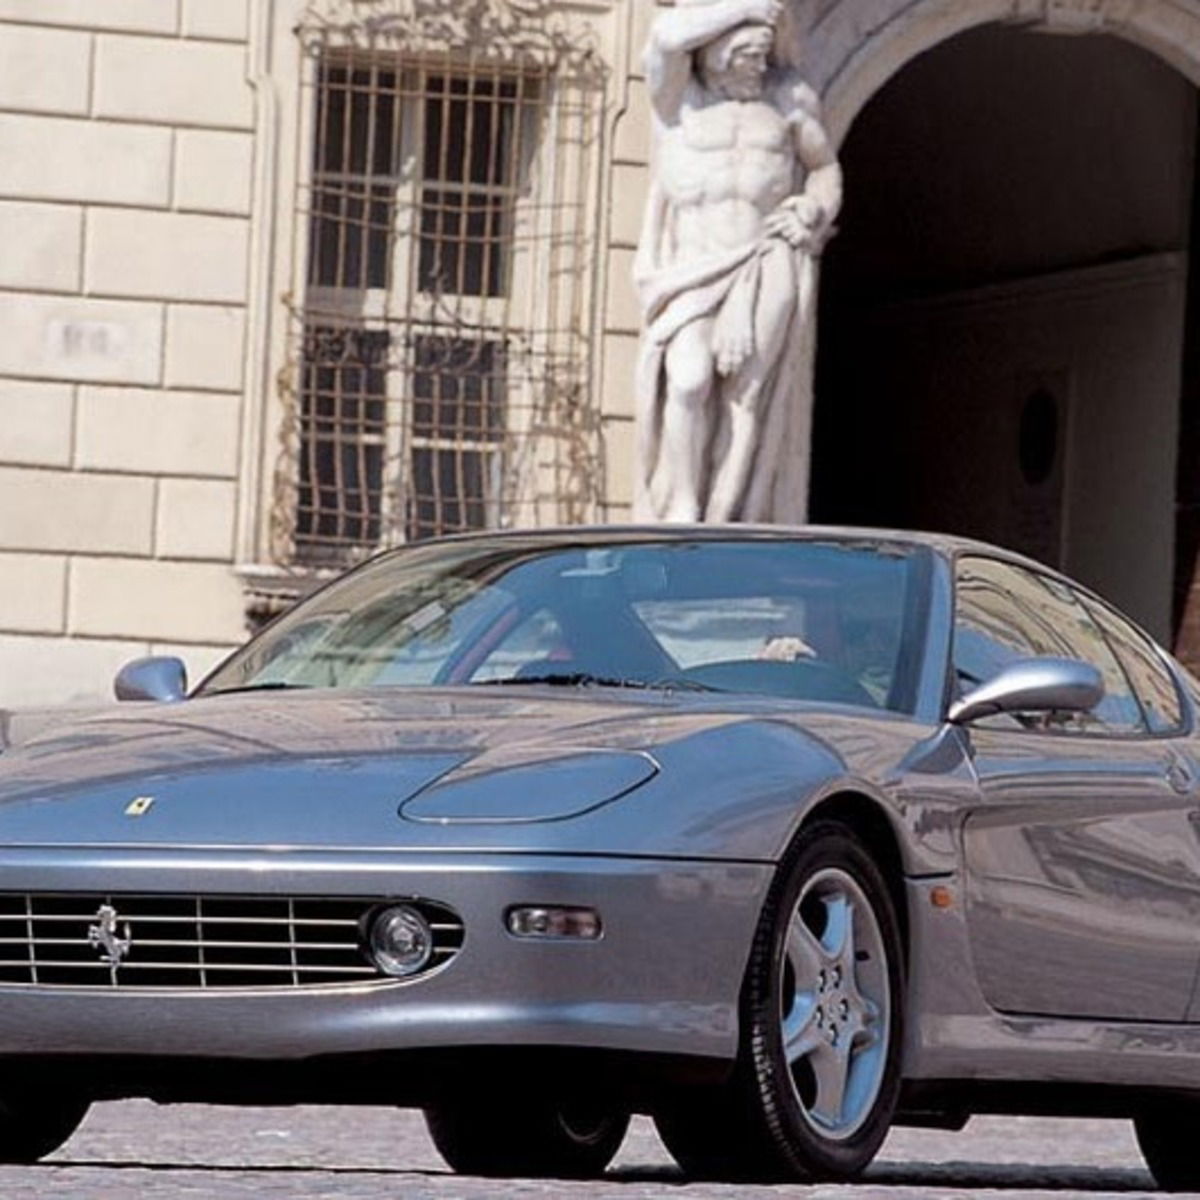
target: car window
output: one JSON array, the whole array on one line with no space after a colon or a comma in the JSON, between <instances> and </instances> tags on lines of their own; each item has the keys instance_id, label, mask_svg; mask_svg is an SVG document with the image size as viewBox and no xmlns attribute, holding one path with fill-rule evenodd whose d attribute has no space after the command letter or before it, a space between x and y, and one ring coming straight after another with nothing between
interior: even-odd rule
<instances>
[{"instance_id":1,"label":"car window","mask_svg":"<svg viewBox=\"0 0 1200 1200\"><path fill-rule=\"evenodd\" d=\"M563 631L557 619L548 609L542 608L521 620L499 642L470 675L471 682L481 682L519 678L523 672L535 667L553 671L557 662L568 672L571 668L570 656Z\"/></svg>"},{"instance_id":2,"label":"car window","mask_svg":"<svg viewBox=\"0 0 1200 1200\"><path fill-rule=\"evenodd\" d=\"M1176 732L1183 727L1184 721L1181 699L1175 682L1158 651L1149 638L1129 622L1106 606L1089 597L1083 601L1103 631L1131 681L1144 713L1149 730L1156 733Z\"/></svg>"},{"instance_id":3,"label":"car window","mask_svg":"<svg viewBox=\"0 0 1200 1200\"><path fill-rule=\"evenodd\" d=\"M924 548L866 540L638 538L600 543L568 534L426 543L382 556L300 603L222 665L197 691L198 695L260 687L344 687L491 684L583 675L607 685L739 693L912 712L926 637L932 557Z\"/></svg>"},{"instance_id":4,"label":"car window","mask_svg":"<svg viewBox=\"0 0 1200 1200\"><path fill-rule=\"evenodd\" d=\"M815 589L808 595L714 596L683 601L636 600L632 605L639 618L682 669L704 677L704 668L723 663L748 662L817 664L840 671L848 685L851 680L862 690L853 693L853 700L885 706L897 667L897 647L900 643L902 612L875 580L868 586L829 595ZM849 687L844 698L851 700Z\"/></svg>"},{"instance_id":5,"label":"car window","mask_svg":"<svg viewBox=\"0 0 1200 1200\"><path fill-rule=\"evenodd\" d=\"M1029 715L998 714L978 722L985 726L1034 728L1077 733L1096 732L1127 733L1144 731L1140 708L1123 670L1088 611L1062 582L1039 573L991 559L963 558L957 567L953 661L961 694L996 675L1004 666L1019 659L1043 656L1064 657L1088 663L1100 670L1105 686L1105 696L1091 712Z\"/></svg>"}]
</instances>

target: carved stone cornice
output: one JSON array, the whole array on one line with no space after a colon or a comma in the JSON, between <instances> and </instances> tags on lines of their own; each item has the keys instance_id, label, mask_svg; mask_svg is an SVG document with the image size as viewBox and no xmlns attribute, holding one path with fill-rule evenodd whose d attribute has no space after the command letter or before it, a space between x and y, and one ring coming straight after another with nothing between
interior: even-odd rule
<instances>
[{"instance_id":1,"label":"carved stone cornice","mask_svg":"<svg viewBox=\"0 0 1200 1200\"><path fill-rule=\"evenodd\" d=\"M1125 26L1138 6L1139 0L1015 0L1011 20L1039 32L1071 34L1110 32Z\"/></svg>"},{"instance_id":2,"label":"carved stone cornice","mask_svg":"<svg viewBox=\"0 0 1200 1200\"><path fill-rule=\"evenodd\" d=\"M414 53L463 52L501 61L535 61L548 66L601 69L594 30L586 23L570 21L559 6L544 0L326 0L311 0L297 31L311 49L332 44L368 48L386 48Z\"/></svg>"}]
</instances>

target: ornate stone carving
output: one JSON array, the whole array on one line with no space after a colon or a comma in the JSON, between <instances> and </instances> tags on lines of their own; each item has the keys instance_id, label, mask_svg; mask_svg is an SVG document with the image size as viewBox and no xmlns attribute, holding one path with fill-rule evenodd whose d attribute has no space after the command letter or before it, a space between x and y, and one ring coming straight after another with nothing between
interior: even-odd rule
<instances>
[{"instance_id":1,"label":"ornate stone carving","mask_svg":"<svg viewBox=\"0 0 1200 1200\"><path fill-rule=\"evenodd\" d=\"M675 8L660 13L652 26L645 56L655 134L651 190L635 270L645 321L637 375L638 435L635 511L640 518L688 521L798 521L805 516L818 254L831 233L841 202L841 171L820 119L817 96L776 57L781 0L679 0Z\"/></svg>"},{"instance_id":2,"label":"ornate stone carving","mask_svg":"<svg viewBox=\"0 0 1200 1200\"><path fill-rule=\"evenodd\" d=\"M550 63L599 64L593 31L589 27L573 25L545 0L410 0L313 0L300 24L300 32L308 43L326 43L332 39L350 45L389 45L399 49L426 52L431 50L473 52L489 59L504 61L533 58Z\"/></svg>"},{"instance_id":3,"label":"ornate stone carving","mask_svg":"<svg viewBox=\"0 0 1200 1200\"><path fill-rule=\"evenodd\" d=\"M1015 0L1013 20L1043 32L1075 34L1101 32L1120 27L1127 22L1136 4L1136 0Z\"/></svg>"}]
</instances>

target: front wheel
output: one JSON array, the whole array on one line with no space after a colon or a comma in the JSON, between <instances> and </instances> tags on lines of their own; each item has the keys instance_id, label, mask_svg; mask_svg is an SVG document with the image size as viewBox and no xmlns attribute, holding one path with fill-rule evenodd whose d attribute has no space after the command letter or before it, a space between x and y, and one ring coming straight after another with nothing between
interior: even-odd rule
<instances>
[{"instance_id":1,"label":"front wheel","mask_svg":"<svg viewBox=\"0 0 1200 1200\"><path fill-rule=\"evenodd\" d=\"M860 1173L877 1151L888 1129L898 1096L903 1017L903 964L895 909L883 874L853 831L837 822L814 824L781 867L756 932L742 993L742 1045L737 1069L730 1083L712 1091L687 1093L655 1115L665 1145L688 1174L711 1178L848 1179Z\"/></svg>"},{"instance_id":2,"label":"front wheel","mask_svg":"<svg viewBox=\"0 0 1200 1200\"><path fill-rule=\"evenodd\" d=\"M630 1122L628 1113L578 1104L534 1104L521 1102L504 1110L476 1104L444 1104L425 1109L426 1123L437 1150L456 1173L500 1177L590 1178L602 1174L620 1147Z\"/></svg>"},{"instance_id":3,"label":"front wheel","mask_svg":"<svg viewBox=\"0 0 1200 1200\"><path fill-rule=\"evenodd\" d=\"M17 1164L30 1164L53 1152L66 1142L76 1130L89 1109L89 1101L70 1096L54 1096L47 1094L29 1094L18 1096L0 1095L0 1163Z\"/></svg>"}]
</instances>

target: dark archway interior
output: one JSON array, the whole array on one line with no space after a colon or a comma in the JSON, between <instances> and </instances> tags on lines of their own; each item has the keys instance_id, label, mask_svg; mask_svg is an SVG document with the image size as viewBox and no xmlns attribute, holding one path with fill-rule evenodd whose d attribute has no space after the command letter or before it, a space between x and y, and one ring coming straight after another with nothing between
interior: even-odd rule
<instances>
[{"instance_id":1,"label":"dark archway interior","mask_svg":"<svg viewBox=\"0 0 1200 1200\"><path fill-rule=\"evenodd\" d=\"M1191 579L1186 519L1179 523L1184 552L1176 552L1176 504L1198 498L1176 490L1177 462L1185 479L1191 420L1180 398L1193 390L1188 312L1188 262L1196 138L1196 91L1184 77L1149 53L1113 37L1047 35L987 25L945 42L908 65L877 94L858 117L842 149L847 202L823 267L810 516L817 521L944 529L998 541L1062 567L1109 594L1164 639L1172 632L1172 583Z\"/></svg>"}]
</instances>

